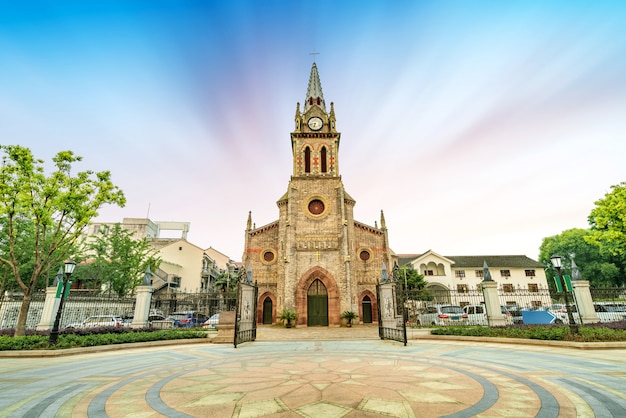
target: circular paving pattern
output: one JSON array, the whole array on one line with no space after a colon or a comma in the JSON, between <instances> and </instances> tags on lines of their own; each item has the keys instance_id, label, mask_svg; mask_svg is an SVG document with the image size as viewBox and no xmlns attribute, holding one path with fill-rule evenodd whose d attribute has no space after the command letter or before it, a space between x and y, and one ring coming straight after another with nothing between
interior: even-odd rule
<instances>
[{"instance_id":1,"label":"circular paving pattern","mask_svg":"<svg viewBox=\"0 0 626 418\"><path fill-rule=\"evenodd\" d=\"M410 341L408 346L382 340L338 341L284 341L247 343L235 349L228 345L202 344L142 349L45 359L0 359L0 379L3 395L0 405L2 416L177 417L451 417L527 417L626 416L625 350L611 350L607 360L598 352L487 344L442 343L430 341Z\"/></svg>"}]
</instances>

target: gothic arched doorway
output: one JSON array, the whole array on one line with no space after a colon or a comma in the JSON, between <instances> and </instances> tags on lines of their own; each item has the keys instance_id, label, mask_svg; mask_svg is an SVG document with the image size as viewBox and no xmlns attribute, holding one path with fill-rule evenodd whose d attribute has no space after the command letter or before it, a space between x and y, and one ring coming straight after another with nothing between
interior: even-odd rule
<instances>
[{"instance_id":1,"label":"gothic arched doorway","mask_svg":"<svg viewBox=\"0 0 626 418\"><path fill-rule=\"evenodd\" d=\"M270 297L266 297L263 302L263 324L272 324L273 306L273 305L272 301Z\"/></svg>"},{"instance_id":2,"label":"gothic arched doorway","mask_svg":"<svg viewBox=\"0 0 626 418\"><path fill-rule=\"evenodd\" d=\"M371 300L369 296L365 296L362 301L362 321L364 324L367 323L372 323L372 304Z\"/></svg>"},{"instance_id":3,"label":"gothic arched doorway","mask_svg":"<svg viewBox=\"0 0 626 418\"><path fill-rule=\"evenodd\" d=\"M307 296L307 326L328 326L328 293L326 288L320 279L315 279L308 289Z\"/></svg>"}]
</instances>

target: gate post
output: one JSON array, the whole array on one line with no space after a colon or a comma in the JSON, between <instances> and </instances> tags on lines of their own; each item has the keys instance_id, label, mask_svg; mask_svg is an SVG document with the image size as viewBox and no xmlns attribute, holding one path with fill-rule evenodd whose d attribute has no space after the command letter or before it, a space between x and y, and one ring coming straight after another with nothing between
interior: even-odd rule
<instances>
[{"instance_id":1,"label":"gate post","mask_svg":"<svg viewBox=\"0 0 626 418\"><path fill-rule=\"evenodd\" d=\"M148 321L151 303L151 297L153 290L151 283L151 274L149 266L148 266L141 286L136 287L136 299L133 320L131 324L131 328L141 328L146 327L149 325Z\"/></svg>"},{"instance_id":2,"label":"gate post","mask_svg":"<svg viewBox=\"0 0 626 418\"><path fill-rule=\"evenodd\" d=\"M504 315L502 314L497 287L497 282L493 281L486 260L484 260L483 269L483 280L481 284L484 298L485 300L485 308L487 312L488 326L506 326L506 321Z\"/></svg>"},{"instance_id":3,"label":"gate post","mask_svg":"<svg viewBox=\"0 0 626 418\"><path fill-rule=\"evenodd\" d=\"M46 294L44 304L40 321L36 326L36 330L39 331L51 330L54 324L55 316L61 298L56 298L57 286L50 286L46 288Z\"/></svg>"},{"instance_id":4,"label":"gate post","mask_svg":"<svg viewBox=\"0 0 626 418\"><path fill-rule=\"evenodd\" d=\"M498 295L497 282L493 281L487 282L483 281L482 286L483 294L485 301L485 306L487 313L487 318L489 326L506 326L506 321L504 315L502 314Z\"/></svg>"},{"instance_id":5,"label":"gate post","mask_svg":"<svg viewBox=\"0 0 626 418\"><path fill-rule=\"evenodd\" d=\"M152 286L140 286L136 288L136 301L133 319L131 326L133 328L143 328L149 326L149 322L148 321L151 303L151 296L153 291Z\"/></svg>"},{"instance_id":6,"label":"gate post","mask_svg":"<svg viewBox=\"0 0 626 418\"><path fill-rule=\"evenodd\" d=\"M600 322L600 320L595 310L590 291L590 283L586 280L572 280L572 290L578 313L582 324L586 324Z\"/></svg>"}]
</instances>

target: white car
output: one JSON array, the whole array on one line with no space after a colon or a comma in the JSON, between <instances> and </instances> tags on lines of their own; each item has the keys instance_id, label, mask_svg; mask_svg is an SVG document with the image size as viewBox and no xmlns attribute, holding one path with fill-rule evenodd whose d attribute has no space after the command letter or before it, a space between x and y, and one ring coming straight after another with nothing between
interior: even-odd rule
<instances>
[{"instance_id":1,"label":"white car","mask_svg":"<svg viewBox=\"0 0 626 418\"><path fill-rule=\"evenodd\" d=\"M467 305L463 307L463 311L467 314L467 325L481 325L488 326L489 324L487 311L485 305L481 304L477 305ZM500 306L501 313L504 318L506 325L513 325L513 317L512 315L505 306Z\"/></svg>"},{"instance_id":2,"label":"white car","mask_svg":"<svg viewBox=\"0 0 626 418\"><path fill-rule=\"evenodd\" d=\"M218 313L213 315L203 323L203 328L207 328L214 329L219 324L219 320L220 314Z\"/></svg>"},{"instance_id":3,"label":"white car","mask_svg":"<svg viewBox=\"0 0 626 418\"><path fill-rule=\"evenodd\" d=\"M466 325L467 323L468 316L459 305L439 304L437 305L431 305L426 307L424 312L419 314L417 320L417 324L424 326L435 325L439 326L454 325Z\"/></svg>"},{"instance_id":4,"label":"white car","mask_svg":"<svg viewBox=\"0 0 626 418\"><path fill-rule=\"evenodd\" d=\"M617 321L626 320L626 306L613 303L595 303L594 306L595 311L601 322L612 322Z\"/></svg>"},{"instance_id":5,"label":"white car","mask_svg":"<svg viewBox=\"0 0 626 418\"><path fill-rule=\"evenodd\" d=\"M71 324L66 328L82 328L105 327L120 327L124 326L122 318L118 316L112 315L100 315L96 316L91 316L86 319L82 322L77 324Z\"/></svg>"}]
</instances>

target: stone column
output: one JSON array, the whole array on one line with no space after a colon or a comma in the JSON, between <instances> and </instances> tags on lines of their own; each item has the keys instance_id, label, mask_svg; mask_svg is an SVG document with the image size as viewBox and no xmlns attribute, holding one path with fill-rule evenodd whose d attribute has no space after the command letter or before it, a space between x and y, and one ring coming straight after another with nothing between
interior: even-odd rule
<instances>
[{"instance_id":1,"label":"stone column","mask_svg":"<svg viewBox=\"0 0 626 418\"><path fill-rule=\"evenodd\" d=\"M150 310L151 300L151 295L153 290L151 285L143 285L136 288L136 301L133 320L131 324L131 328L143 328L149 326L148 319Z\"/></svg>"},{"instance_id":2,"label":"stone column","mask_svg":"<svg viewBox=\"0 0 626 418\"><path fill-rule=\"evenodd\" d=\"M578 314L583 325L584 324L600 322L600 320L595 310L590 292L590 283L586 280L572 280L572 289L577 309Z\"/></svg>"},{"instance_id":3,"label":"stone column","mask_svg":"<svg viewBox=\"0 0 626 418\"><path fill-rule=\"evenodd\" d=\"M381 284L379 288L380 296L380 306L378 307L381 311L382 328L397 328L396 310L397 312L395 293L394 294L395 283L387 282L388 283Z\"/></svg>"},{"instance_id":4,"label":"stone column","mask_svg":"<svg viewBox=\"0 0 626 418\"><path fill-rule=\"evenodd\" d=\"M489 326L505 326L506 324L505 318L501 311L497 286L499 285L494 281L482 281L482 289L485 301L485 306L487 313Z\"/></svg>"},{"instance_id":5,"label":"stone column","mask_svg":"<svg viewBox=\"0 0 626 418\"><path fill-rule=\"evenodd\" d=\"M46 295L43 308L42 315L40 321L36 326L36 330L39 331L51 330L53 326L56 317L56 313L61 299L56 297L57 287L59 286L50 286L46 288Z\"/></svg>"}]
</instances>

